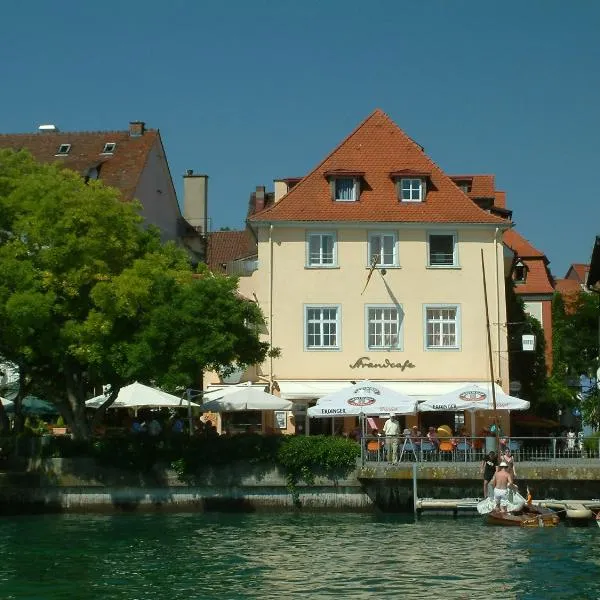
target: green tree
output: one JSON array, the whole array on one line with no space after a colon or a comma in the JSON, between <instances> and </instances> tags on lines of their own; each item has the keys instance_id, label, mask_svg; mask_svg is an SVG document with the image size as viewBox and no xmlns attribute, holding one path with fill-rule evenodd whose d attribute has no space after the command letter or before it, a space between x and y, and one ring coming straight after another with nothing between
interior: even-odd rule
<instances>
[{"instance_id":1,"label":"green tree","mask_svg":"<svg viewBox=\"0 0 600 600\"><path fill-rule=\"evenodd\" d=\"M134 380L172 387L194 385L205 368L222 368L234 362L248 364L263 361L269 346L260 342L257 331L263 319L258 307L236 295L237 280L203 271L194 273L184 251L171 244L161 245L157 231L142 229L138 203L121 203L119 193L97 181L85 182L79 175L55 165L39 165L25 152L0 151L0 269L4 276L0 282L0 356L18 366L21 384L16 399L17 408L24 396L31 392L55 403L76 437L89 438L92 424L86 417L85 400L104 384L112 385L112 394L95 418L113 401L121 386Z\"/></svg>"},{"instance_id":2,"label":"green tree","mask_svg":"<svg viewBox=\"0 0 600 600\"><path fill-rule=\"evenodd\" d=\"M525 311L522 299L515 294L514 283L508 281L507 286L507 308L509 367L511 381L519 381L521 385L520 397L528 400L531 404L531 409L538 414L547 414L546 397L547 370L545 356L545 341L543 328L537 319L529 315ZM533 352L522 350L522 335L531 334L536 337L536 347Z\"/></svg>"},{"instance_id":3,"label":"green tree","mask_svg":"<svg viewBox=\"0 0 600 600\"><path fill-rule=\"evenodd\" d=\"M597 295L582 291L565 297L556 293L553 302L553 371L550 379L549 394L556 403L566 406L579 405L580 401L577 395L580 379L584 376L592 385L591 391L583 403L584 421L594 423L597 419L598 408L597 403L598 395L592 390L598 367L598 337L599 299Z\"/></svg>"}]
</instances>

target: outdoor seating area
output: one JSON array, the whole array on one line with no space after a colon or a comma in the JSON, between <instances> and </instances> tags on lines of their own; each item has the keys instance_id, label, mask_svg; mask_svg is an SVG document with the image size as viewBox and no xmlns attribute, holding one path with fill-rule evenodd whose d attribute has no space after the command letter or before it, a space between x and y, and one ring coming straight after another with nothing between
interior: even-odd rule
<instances>
[{"instance_id":1,"label":"outdoor seating area","mask_svg":"<svg viewBox=\"0 0 600 600\"><path fill-rule=\"evenodd\" d=\"M398 446L398 462L481 462L488 451L495 448L496 439L488 437L454 437L441 440L435 445L427 437L414 439L400 436L397 440ZM596 437L587 440L580 438L576 447L570 447L564 437L531 437L499 438L500 453L510 448L516 462L558 461L569 459L600 459L600 438ZM385 436L371 435L362 440L364 448L363 456L365 462L391 463L391 458L388 454L390 445Z\"/></svg>"}]
</instances>

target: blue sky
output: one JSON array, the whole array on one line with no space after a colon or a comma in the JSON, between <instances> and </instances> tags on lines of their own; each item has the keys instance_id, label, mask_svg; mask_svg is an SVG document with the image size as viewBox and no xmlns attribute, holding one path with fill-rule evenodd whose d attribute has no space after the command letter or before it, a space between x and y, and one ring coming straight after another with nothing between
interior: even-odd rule
<instances>
[{"instance_id":1,"label":"blue sky","mask_svg":"<svg viewBox=\"0 0 600 600\"><path fill-rule=\"evenodd\" d=\"M249 193L259 184L272 189L273 178L304 175L376 107L383 109L447 172L495 173L498 189L504 190L519 231L549 257L553 273L562 278L571 262L589 262L594 236L600 233L600 197L596 180L600 159L600 2L589 0L540 0L492 2L451 0L205 0L105 0L101 2L24 0L0 6L1 90L0 132L33 132L40 123L54 123L62 130L126 129L129 120L142 120L161 131L178 193L185 168L209 174L211 228L243 226Z\"/></svg>"}]
</instances>

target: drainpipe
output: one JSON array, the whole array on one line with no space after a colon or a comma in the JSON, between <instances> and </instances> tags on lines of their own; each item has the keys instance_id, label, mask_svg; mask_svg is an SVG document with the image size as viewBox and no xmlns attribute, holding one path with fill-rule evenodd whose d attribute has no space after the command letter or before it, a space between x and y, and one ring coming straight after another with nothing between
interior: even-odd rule
<instances>
[{"instance_id":1,"label":"drainpipe","mask_svg":"<svg viewBox=\"0 0 600 600\"><path fill-rule=\"evenodd\" d=\"M269 306L269 344L271 350L273 346L273 226L271 223L269 230ZM269 392L273 394L273 357L272 354L269 358Z\"/></svg>"},{"instance_id":2,"label":"drainpipe","mask_svg":"<svg viewBox=\"0 0 600 600\"><path fill-rule=\"evenodd\" d=\"M497 315L496 319L497 329L497 348L498 350L497 355L498 359L497 372L501 380L501 349L500 344L501 336L500 301L499 278L498 251L498 236L500 231L498 227L496 227L494 236L495 264L496 293Z\"/></svg>"}]
</instances>

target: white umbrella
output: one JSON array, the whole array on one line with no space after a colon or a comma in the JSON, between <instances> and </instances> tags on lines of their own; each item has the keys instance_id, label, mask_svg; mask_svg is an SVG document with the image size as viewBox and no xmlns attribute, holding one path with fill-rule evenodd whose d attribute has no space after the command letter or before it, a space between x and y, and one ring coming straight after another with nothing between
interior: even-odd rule
<instances>
[{"instance_id":1,"label":"white umbrella","mask_svg":"<svg viewBox=\"0 0 600 600\"><path fill-rule=\"evenodd\" d=\"M464 386L456 390L439 396L433 397L419 404L417 409L421 412L448 411L481 410L494 410L493 399L490 386L483 387L475 384ZM500 391L496 391L496 408L499 410L525 410L529 409L530 405L528 401L508 395Z\"/></svg>"},{"instance_id":2,"label":"white umbrella","mask_svg":"<svg viewBox=\"0 0 600 600\"><path fill-rule=\"evenodd\" d=\"M197 404L167 393L161 390L135 382L135 383L122 387L119 391L117 398L109 408L128 408L151 407L177 407L186 408L189 404L193 407L200 407ZM86 401L86 408L99 408L107 399L109 395L101 395Z\"/></svg>"},{"instance_id":3,"label":"white umbrella","mask_svg":"<svg viewBox=\"0 0 600 600\"><path fill-rule=\"evenodd\" d=\"M260 389L246 385L237 386L235 392L229 387L222 397L212 399L206 402L201 405L202 410L206 412L229 412L253 410L291 410L293 406L292 402L271 394L267 393Z\"/></svg>"},{"instance_id":4,"label":"white umbrella","mask_svg":"<svg viewBox=\"0 0 600 600\"><path fill-rule=\"evenodd\" d=\"M309 408L307 412L309 417L327 417L361 415L380 415L393 413L398 414L414 414L416 410L416 400L387 388L379 383L365 380L320 398L316 405Z\"/></svg>"}]
</instances>

